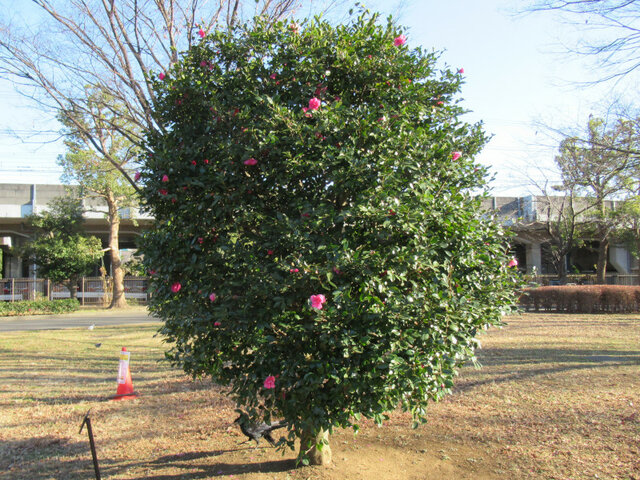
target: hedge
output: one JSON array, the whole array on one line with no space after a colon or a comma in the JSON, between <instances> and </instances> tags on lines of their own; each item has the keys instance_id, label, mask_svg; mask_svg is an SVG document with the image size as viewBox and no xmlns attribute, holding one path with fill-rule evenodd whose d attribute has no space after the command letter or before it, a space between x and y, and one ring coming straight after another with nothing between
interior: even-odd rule
<instances>
[{"instance_id":1,"label":"hedge","mask_svg":"<svg viewBox=\"0 0 640 480\"><path fill-rule=\"evenodd\" d=\"M519 302L526 311L541 311L572 313L627 313L640 311L640 286L589 285L587 286L548 286L524 289Z\"/></svg>"},{"instance_id":2,"label":"hedge","mask_svg":"<svg viewBox=\"0 0 640 480\"><path fill-rule=\"evenodd\" d=\"M30 315L66 313L78 310L80 305L77 299L61 299L59 300L39 300L29 301L7 302L0 302L0 316Z\"/></svg>"}]
</instances>

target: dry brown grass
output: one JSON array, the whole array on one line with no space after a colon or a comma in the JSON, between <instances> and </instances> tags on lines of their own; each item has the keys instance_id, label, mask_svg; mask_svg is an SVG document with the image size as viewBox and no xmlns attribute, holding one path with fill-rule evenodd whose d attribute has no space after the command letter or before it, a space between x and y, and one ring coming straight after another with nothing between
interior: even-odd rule
<instances>
[{"instance_id":1,"label":"dry brown grass","mask_svg":"<svg viewBox=\"0 0 640 480\"><path fill-rule=\"evenodd\" d=\"M632 315L524 315L507 319L508 326L485 335L480 356L483 369L465 368L457 382L455 393L430 409L431 422L413 431L408 416L396 411L382 429L366 423L357 438L349 431L338 431L331 437L335 463L329 468L294 468L293 451L282 455L272 449L238 445L243 439L232 424L234 407L220 392L203 382L193 382L162 362L162 342L153 336L157 326L101 327L92 331L78 330L6 333L0 343L0 480L91 479L93 471L86 433L78 434L81 420L90 407L103 479L190 479L229 478L246 480L466 479L539 478L550 479L640 479L640 317ZM132 352L131 367L134 385L141 395L140 399L112 403L103 400L115 393L118 352L123 345Z\"/></svg>"}]
</instances>

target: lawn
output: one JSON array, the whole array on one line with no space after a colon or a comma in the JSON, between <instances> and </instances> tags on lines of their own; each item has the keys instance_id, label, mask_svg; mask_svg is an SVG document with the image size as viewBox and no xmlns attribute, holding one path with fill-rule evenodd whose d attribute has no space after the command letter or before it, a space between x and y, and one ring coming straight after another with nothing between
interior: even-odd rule
<instances>
[{"instance_id":1,"label":"lawn","mask_svg":"<svg viewBox=\"0 0 640 480\"><path fill-rule=\"evenodd\" d=\"M413 431L408 415L396 411L381 429L367 422L357 437L350 431L338 431L332 436L333 466L294 469L294 452L281 453L272 449L239 444L244 439L233 423L234 407L221 390L203 381L193 381L163 362L163 346L152 325L52 331L3 333L0 346L0 480L94 479L86 431L78 432L84 414L90 409L103 479L206 479L210 478L306 480L484 479L640 479L640 315L539 315L527 314L506 318L507 326L484 335L479 356L483 369L463 368L452 396L430 408L430 422ZM119 350L125 345L131 352L131 370L134 386L141 395L137 400L114 402L104 400L115 393Z\"/></svg>"}]
</instances>

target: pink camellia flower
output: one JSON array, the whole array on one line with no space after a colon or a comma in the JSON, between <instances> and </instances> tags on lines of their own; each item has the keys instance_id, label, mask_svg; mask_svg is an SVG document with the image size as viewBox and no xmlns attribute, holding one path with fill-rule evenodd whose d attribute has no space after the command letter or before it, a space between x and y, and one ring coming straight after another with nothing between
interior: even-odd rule
<instances>
[{"instance_id":1,"label":"pink camellia flower","mask_svg":"<svg viewBox=\"0 0 640 480\"><path fill-rule=\"evenodd\" d=\"M215 323L214 321L214 326L218 327L221 326L221 322L217 321Z\"/></svg>"},{"instance_id":2,"label":"pink camellia flower","mask_svg":"<svg viewBox=\"0 0 640 480\"><path fill-rule=\"evenodd\" d=\"M321 102L318 98L314 97L313 98L309 100L309 103L308 110L316 110L320 108L321 104Z\"/></svg>"},{"instance_id":3,"label":"pink camellia flower","mask_svg":"<svg viewBox=\"0 0 640 480\"><path fill-rule=\"evenodd\" d=\"M405 44L406 43L406 39L405 35L400 35L394 39L394 45L397 46L401 46Z\"/></svg>"},{"instance_id":4,"label":"pink camellia flower","mask_svg":"<svg viewBox=\"0 0 640 480\"><path fill-rule=\"evenodd\" d=\"M165 183L169 181L169 179L168 175L164 174L162 178L162 182Z\"/></svg>"},{"instance_id":5,"label":"pink camellia flower","mask_svg":"<svg viewBox=\"0 0 640 480\"><path fill-rule=\"evenodd\" d=\"M159 192L161 195L166 196L168 193L169 192L165 189L160 189Z\"/></svg>"},{"instance_id":6,"label":"pink camellia flower","mask_svg":"<svg viewBox=\"0 0 640 480\"><path fill-rule=\"evenodd\" d=\"M269 255L273 255L274 251L272 250L267 250L267 254Z\"/></svg>"},{"instance_id":7,"label":"pink camellia flower","mask_svg":"<svg viewBox=\"0 0 640 480\"><path fill-rule=\"evenodd\" d=\"M299 271L299 269L297 268L292 268L291 270L290 268L290 273L298 273Z\"/></svg>"},{"instance_id":8,"label":"pink camellia flower","mask_svg":"<svg viewBox=\"0 0 640 480\"><path fill-rule=\"evenodd\" d=\"M277 76L276 73L272 73L270 76L271 79L274 80L275 80Z\"/></svg>"},{"instance_id":9,"label":"pink camellia flower","mask_svg":"<svg viewBox=\"0 0 640 480\"><path fill-rule=\"evenodd\" d=\"M244 163L245 165L252 166L256 165L258 163L256 159L254 158L250 158L244 161Z\"/></svg>"},{"instance_id":10,"label":"pink camellia flower","mask_svg":"<svg viewBox=\"0 0 640 480\"><path fill-rule=\"evenodd\" d=\"M320 294L316 295L311 295L310 300L312 309L313 308L319 310L323 308L323 304L327 301L324 295Z\"/></svg>"},{"instance_id":11,"label":"pink camellia flower","mask_svg":"<svg viewBox=\"0 0 640 480\"><path fill-rule=\"evenodd\" d=\"M452 153L452 160L454 160L454 161L458 159L462 156L462 153L458 151L456 151Z\"/></svg>"},{"instance_id":12,"label":"pink camellia flower","mask_svg":"<svg viewBox=\"0 0 640 480\"><path fill-rule=\"evenodd\" d=\"M198 32L198 35L201 37L199 38L204 38L206 34L204 30L201 27Z\"/></svg>"},{"instance_id":13,"label":"pink camellia flower","mask_svg":"<svg viewBox=\"0 0 640 480\"><path fill-rule=\"evenodd\" d=\"M165 73L163 72L161 72L158 77L159 77L160 80L164 80L165 78Z\"/></svg>"},{"instance_id":14,"label":"pink camellia flower","mask_svg":"<svg viewBox=\"0 0 640 480\"><path fill-rule=\"evenodd\" d=\"M215 293L211 293L209 296L210 301L213 302L215 301L217 297Z\"/></svg>"},{"instance_id":15,"label":"pink camellia flower","mask_svg":"<svg viewBox=\"0 0 640 480\"><path fill-rule=\"evenodd\" d=\"M137 171L136 171L134 175L134 181L137 182L141 177L141 172Z\"/></svg>"},{"instance_id":16,"label":"pink camellia flower","mask_svg":"<svg viewBox=\"0 0 640 480\"><path fill-rule=\"evenodd\" d=\"M458 73L460 74L464 74L464 68L460 68L459 70L458 68Z\"/></svg>"},{"instance_id":17,"label":"pink camellia flower","mask_svg":"<svg viewBox=\"0 0 640 480\"><path fill-rule=\"evenodd\" d=\"M516 267L518 266L518 262L516 258L512 258L508 264L509 267Z\"/></svg>"},{"instance_id":18,"label":"pink camellia flower","mask_svg":"<svg viewBox=\"0 0 640 480\"><path fill-rule=\"evenodd\" d=\"M197 241L198 241L199 244L203 244L204 240L204 238L202 237L198 237Z\"/></svg>"},{"instance_id":19,"label":"pink camellia flower","mask_svg":"<svg viewBox=\"0 0 640 480\"><path fill-rule=\"evenodd\" d=\"M173 293L175 293L179 292L181 288L181 284L178 282L176 282L172 284L171 289Z\"/></svg>"},{"instance_id":20,"label":"pink camellia flower","mask_svg":"<svg viewBox=\"0 0 640 480\"><path fill-rule=\"evenodd\" d=\"M271 375L272 376L268 376L264 381L263 385L265 389L274 389L275 387L275 376Z\"/></svg>"}]
</instances>

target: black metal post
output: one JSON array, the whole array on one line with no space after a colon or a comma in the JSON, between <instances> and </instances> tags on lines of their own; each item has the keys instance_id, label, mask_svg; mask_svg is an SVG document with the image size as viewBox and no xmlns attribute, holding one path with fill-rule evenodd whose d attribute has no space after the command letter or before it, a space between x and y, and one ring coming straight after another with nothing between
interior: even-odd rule
<instances>
[{"instance_id":1,"label":"black metal post","mask_svg":"<svg viewBox=\"0 0 640 480\"><path fill-rule=\"evenodd\" d=\"M96 480L101 480L100 472L98 462L95 446L91 423L90 414L90 409L86 414L81 425L79 433L81 433L84 426L86 423L90 444L95 473Z\"/></svg>"}]
</instances>

